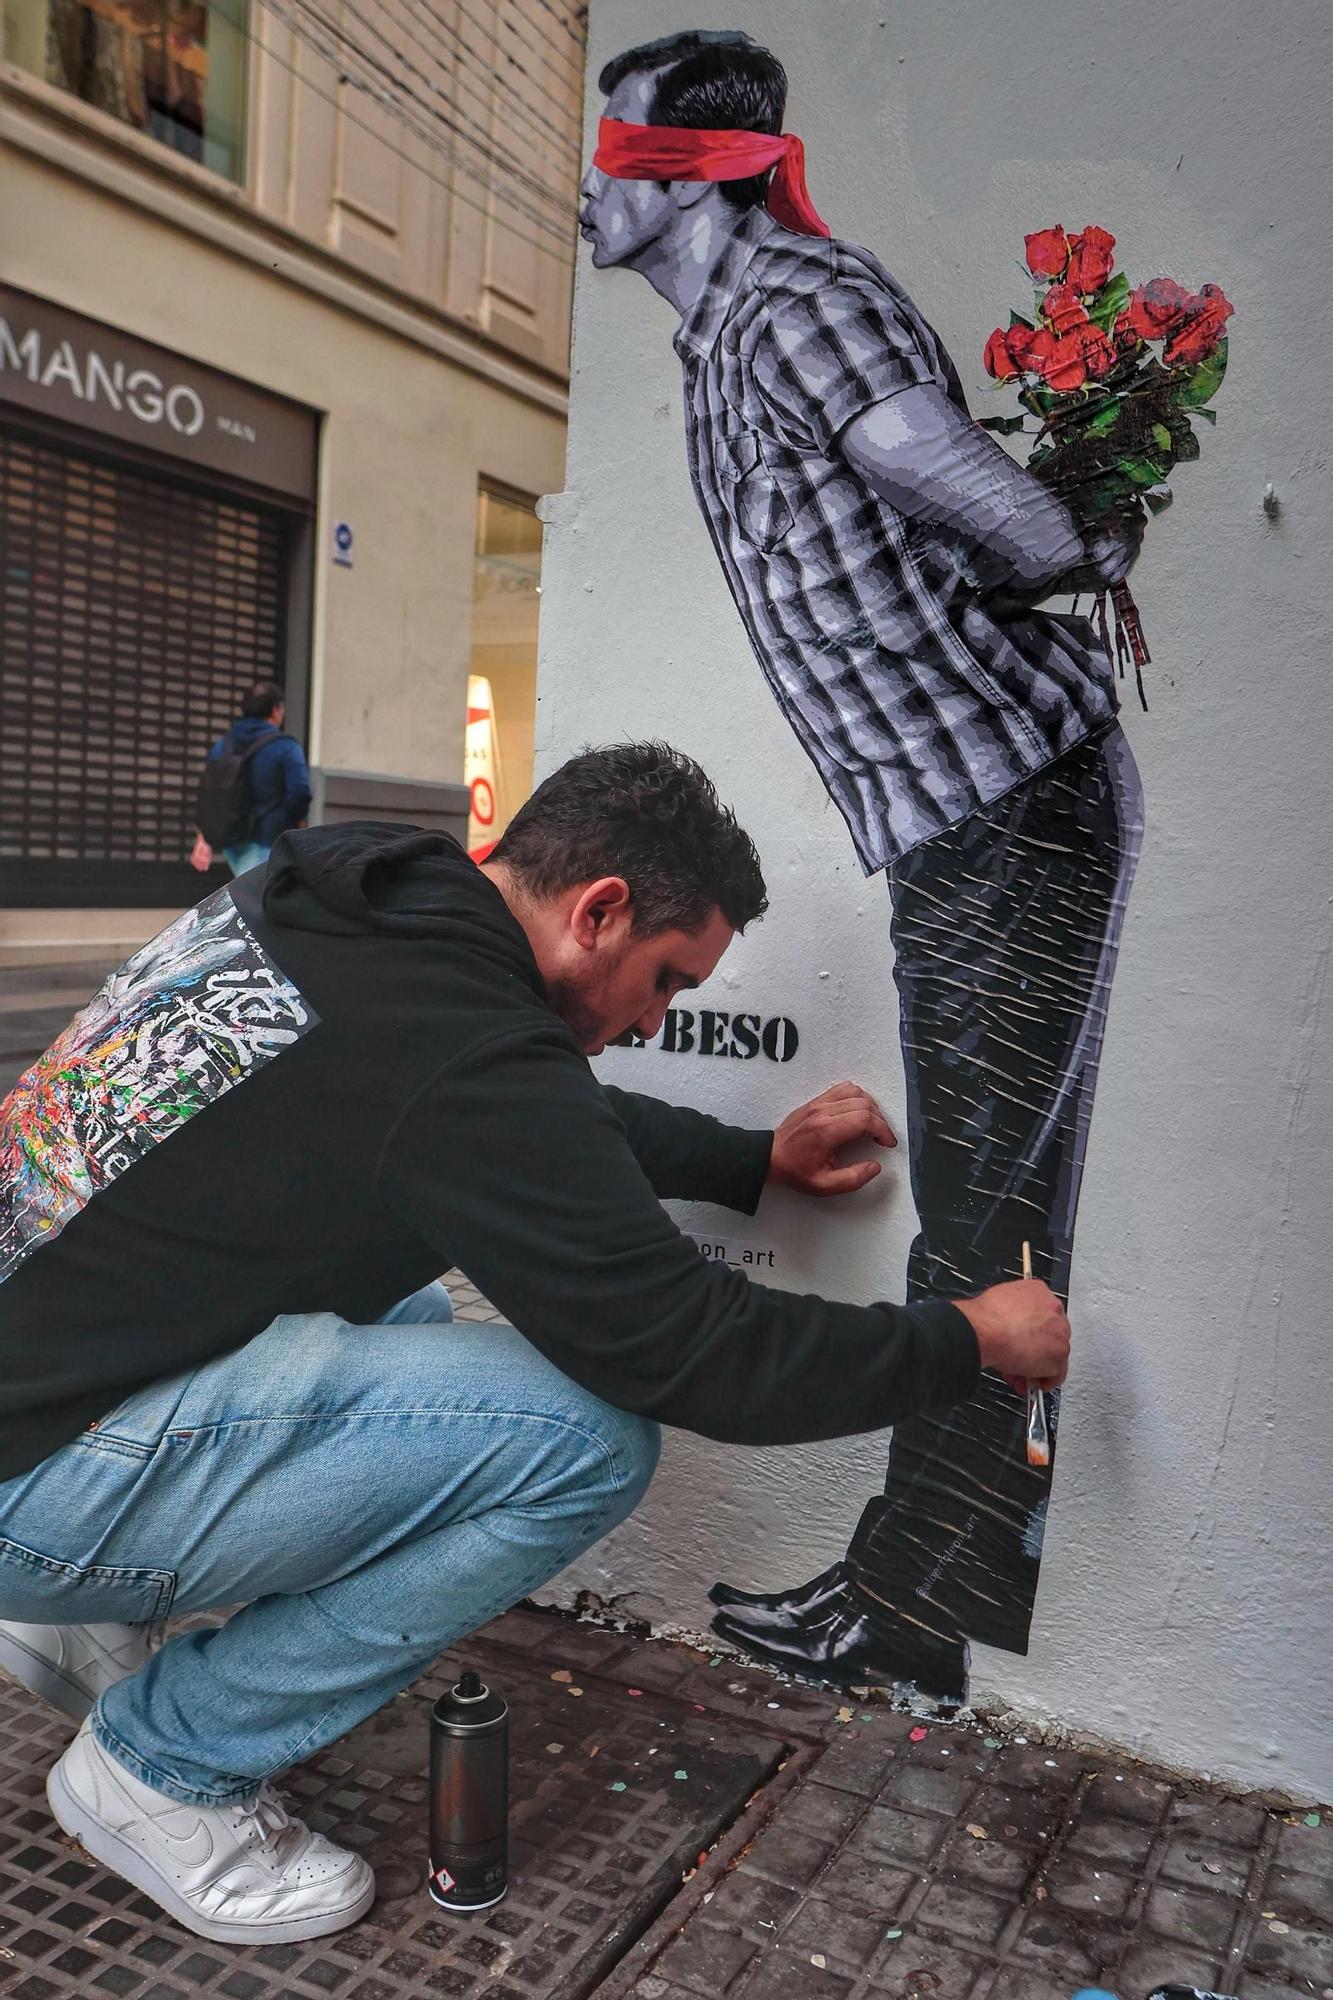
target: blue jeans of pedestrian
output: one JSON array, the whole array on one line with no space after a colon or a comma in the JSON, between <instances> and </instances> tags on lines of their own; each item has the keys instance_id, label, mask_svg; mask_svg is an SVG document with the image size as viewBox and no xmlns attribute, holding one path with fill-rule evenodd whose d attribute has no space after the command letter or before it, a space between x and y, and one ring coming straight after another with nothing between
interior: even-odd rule
<instances>
[{"instance_id":1,"label":"blue jeans of pedestrian","mask_svg":"<svg viewBox=\"0 0 1333 2000\"><path fill-rule=\"evenodd\" d=\"M341 1736L420 1674L443 1650L544 1583L633 1510L656 1468L658 1428L581 1390L509 1326L455 1322L446 1288L432 1284L368 1327L328 1313L281 1317L242 1349L138 1393L31 1472L0 1485L0 1618L51 1624L144 1621L242 1603L225 1625L176 1635L137 1674L107 1690L91 1723L102 1747L149 1785L182 1802L220 1805L252 1794L260 1781Z\"/></svg>"},{"instance_id":2,"label":"blue jeans of pedestrian","mask_svg":"<svg viewBox=\"0 0 1333 2000\"><path fill-rule=\"evenodd\" d=\"M234 877L267 863L271 853L271 847L254 840L241 844L224 847L224 856Z\"/></svg>"}]
</instances>

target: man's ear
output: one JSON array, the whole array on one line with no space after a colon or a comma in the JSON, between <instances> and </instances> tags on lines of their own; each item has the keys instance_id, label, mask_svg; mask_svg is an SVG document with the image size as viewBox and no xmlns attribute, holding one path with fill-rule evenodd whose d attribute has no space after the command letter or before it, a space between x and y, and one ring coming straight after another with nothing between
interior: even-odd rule
<instances>
[{"instance_id":1,"label":"man's ear","mask_svg":"<svg viewBox=\"0 0 1333 2000\"><path fill-rule=\"evenodd\" d=\"M677 206L684 210L696 205L716 185L714 181L680 181L670 183L672 196Z\"/></svg>"},{"instance_id":2,"label":"man's ear","mask_svg":"<svg viewBox=\"0 0 1333 2000\"><path fill-rule=\"evenodd\" d=\"M569 929L576 943L585 950L594 949L605 937L609 929L628 927L632 914L632 895L625 879L613 876L599 879L589 884L579 893L570 910Z\"/></svg>"}]
</instances>

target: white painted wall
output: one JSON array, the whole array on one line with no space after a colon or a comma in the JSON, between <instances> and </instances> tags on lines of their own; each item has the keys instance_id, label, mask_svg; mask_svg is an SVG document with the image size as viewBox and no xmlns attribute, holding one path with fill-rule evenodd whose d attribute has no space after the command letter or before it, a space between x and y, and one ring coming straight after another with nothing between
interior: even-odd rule
<instances>
[{"instance_id":1,"label":"white painted wall","mask_svg":"<svg viewBox=\"0 0 1333 2000\"><path fill-rule=\"evenodd\" d=\"M700 0L678 17L642 0L597 0L591 22L591 75L618 49L681 25L742 26L778 50L794 80L788 122L806 138L812 195L836 231L880 253L942 332L977 403L983 337L1023 295L1022 234L1053 221L1111 227L1131 275L1219 281L1236 304L1229 374L1199 464L1178 469L1176 507L1153 525L1134 582L1154 652L1149 715L1125 715L1148 795L1149 836L1129 909L1083 1195L1072 1304L1076 1345L1030 1657L974 1649L974 1692L1186 1765L1254 1783L1333 1796L1329 1558L1333 1534L1329 1134L1333 1130L1329 766L1333 737L1330 625L1328 95L1333 19L1321 0L1261 9L1208 0L959 4L940 10L893 0ZM762 682L696 510L684 461L673 315L637 276L582 265L576 298L574 397L566 494L550 501L543 604L539 770L584 742L660 732L703 760L760 844L772 893L772 914L732 950L702 1003L794 1017L803 1039L790 1065L616 1051L602 1061L605 1076L754 1124L844 1076L860 1078L902 1117L885 883L861 880L845 831ZM803 1580L834 1558L884 1469L883 1438L786 1451L729 1450L675 1433L658 1482L635 1518L557 1586L631 1594L625 1608L662 1626L706 1630L713 1579L770 1589ZM872 1192L834 1206L769 1195L753 1223L706 1213L685 1220L728 1243L776 1249L774 1281L857 1300L898 1295L914 1218L904 1173L888 1173ZM1260 506L1270 479L1283 505L1274 524Z\"/></svg>"}]
</instances>

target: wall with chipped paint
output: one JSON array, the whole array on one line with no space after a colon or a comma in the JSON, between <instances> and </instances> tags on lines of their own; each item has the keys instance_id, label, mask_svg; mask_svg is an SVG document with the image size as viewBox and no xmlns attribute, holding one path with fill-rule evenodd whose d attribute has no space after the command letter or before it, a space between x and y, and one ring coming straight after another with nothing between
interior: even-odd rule
<instances>
[{"instance_id":1,"label":"wall with chipped paint","mask_svg":"<svg viewBox=\"0 0 1333 2000\"><path fill-rule=\"evenodd\" d=\"M1148 836L1128 915L1084 1186L1072 1300L1076 1345L1030 1657L974 1649L973 1696L1102 1734L1142 1752L1253 1784L1333 1796L1330 1418L1329 1132L1333 1130L1333 1013L1327 993L1333 841L1326 799L1332 713L1328 371L1317 362L1333 310L1323 238L1329 191L1328 88L1333 21L1316 0L1277 9L1123 0L1114 10L1027 0L1011 29L979 0L941 10L793 0L706 1L680 23L743 27L776 48L793 78L788 124L806 138L812 194L838 233L871 246L941 331L978 406L984 335L1022 295L1022 233L1058 219L1113 228L1130 275L1219 281L1236 304L1229 372L1199 464L1178 469L1175 508L1152 525L1134 583L1155 655L1148 715L1125 713L1148 798ZM860 878L844 829L762 682L696 510L685 467L672 312L639 277L579 271L568 487L548 503L538 747L544 769L584 741L660 732L702 759L760 844L773 897L768 919L734 947L698 1005L796 1021L800 1046L791 1062L615 1050L599 1065L608 1078L749 1123L769 1120L845 1074L866 1082L902 1118L885 883ZM794 1450L740 1451L673 1434L658 1482L635 1518L554 1587L562 1602L584 1587L665 1629L706 1630L712 1580L770 1589L803 1581L836 1557L884 1466L883 1438ZM753 1220L682 1209L682 1223L734 1257L761 1254L767 1281L857 1299L898 1295L913 1218L905 1174L892 1171L851 1202L815 1205L772 1193ZM645 0L596 0L590 65L675 23ZM1282 505L1275 521L1261 507L1270 480Z\"/></svg>"}]
</instances>

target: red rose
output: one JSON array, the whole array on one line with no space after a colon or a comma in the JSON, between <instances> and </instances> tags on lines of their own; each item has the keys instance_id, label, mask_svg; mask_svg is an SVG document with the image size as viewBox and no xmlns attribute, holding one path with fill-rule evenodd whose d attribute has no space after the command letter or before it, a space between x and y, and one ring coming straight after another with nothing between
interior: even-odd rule
<instances>
[{"instance_id":1,"label":"red rose","mask_svg":"<svg viewBox=\"0 0 1333 2000\"><path fill-rule=\"evenodd\" d=\"M1108 372L1115 359L1114 349L1105 332L1089 323L1075 325L1068 333L1056 334L1044 329L1028 337L1020 365L1028 372L1037 373L1050 391L1068 393L1082 388L1090 377L1099 378Z\"/></svg>"},{"instance_id":2,"label":"red rose","mask_svg":"<svg viewBox=\"0 0 1333 2000\"><path fill-rule=\"evenodd\" d=\"M1065 280L1074 293L1086 296L1097 292L1109 279L1113 266L1114 236L1097 226L1090 226L1069 240L1070 256Z\"/></svg>"},{"instance_id":3,"label":"red rose","mask_svg":"<svg viewBox=\"0 0 1333 2000\"><path fill-rule=\"evenodd\" d=\"M997 381L1007 381L1030 369L1036 372L1036 365L1030 357L1034 343L1044 341L1049 344L1050 334L1037 332L1023 324L1017 323L1006 329L996 329L987 341L983 356L985 368Z\"/></svg>"},{"instance_id":4,"label":"red rose","mask_svg":"<svg viewBox=\"0 0 1333 2000\"><path fill-rule=\"evenodd\" d=\"M1108 373L1116 359L1114 346L1106 333L1099 327L1090 324L1076 330L1082 349L1082 356L1088 375L1096 379Z\"/></svg>"},{"instance_id":5,"label":"red rose","mask_svg":"<svg viewBox=\"0 0 1333 2000\"><path fill-rule=\"evenodd\" d=\"M984 359L988 373L1001 382L1011 380L1020 374L1036 376L1054 391L1067 392L1081 388L1089 377L1098 378L1106 374L1116 358L1112 343L1102 329L1092 325L1085 314L1064 333L1045 327L1034 330L1020 324L994 331L986 343Z\"/></svg>"},{"instance_id":6,"label":"red rose","mask_svg":"<svg viewBox=\"0 0 1333 2000\"><path fill-rule=\"evenodd\" d=\"M1058 337L1050 329L1042 328L1032 334L1026 329L1015 329L1024 336L1020 352L1010 350L1023 372L1040 378L1045 385L1054 390L1065 391L1081 387L1086 377L1086 368L1082 359L1081 344L1077 335Z\"/></svg>"},{"instance_id":7,"label":"red rose","mask_svg":"<svg viewBox=\"0 0 1333 2000\"><path fill-rule=\"evenodd\" d=\"M1040 361L1040 371L1047 388L1059 392L1070 392L1083 386L1088 376L1081 339L1076 333L1054 339L1049 352Z\"/></svg>"},{"instance_id":8,"label":"red rose","mask_svg":"<svg viewBox=\"0 0 1333 2000\"><path fill-rule=\"evenodd\" d=\"M1129 305L1116 322L1116 331L1134 340L1153 340L1167 336L1183 323L1194 303L1193 295L1170 278L1163 277L1152 280L1132 293Z\"/></svg>"},{"instance_id":9,"label":"red rose","mask_svg":"<svg viewBox=\"0 0 1333 2000\"><path fill-rule=\"evenodd\" d=\"M1062 226L1057 226L1024 236L1027 266L1033 277L1040 280L1060 278L1064 275L1069 256L1069 244Z\"/></svg>"},{"instance_id":10,"label":"red rose","mask_svg":"<svg viewBox=\"0 0 1333 2000\"><path fill-rule=\"evenodd\" d=\"M996 380L1002 382L1014 379L1020 371L1009 350L1009 330L997 328L986 341L983 358L985 369Z\"/></svg>"},{"instance_id":11,"label":"red rose","mask_svg":"<svg viewBox=\"0 0 1333 2000\"><path fill-rule=\"evenodd\" d=\"M1042 316L1059 335L1069 332L1076 326L1088 322L1089 314L1069 284L1053 284L1046 293L1041 306Z\"/></svg>"},{"instance_id":12,"label":"red rose","mask_svg":"<svg viewBox=\"0 0 1333 2000\"><path fill-rule=\"evenodd\" d=\"M1043 329L1032 329L1020 323L1009 328L1007 339L1010 359L1020 372L1039 372L1040 358L1050 348L1051 334Z\"/></svg>"},{"instance_id":13,"label":"red rose","mask_svg":"<svg viewBox=\"0 0 1333 2000\"><path fill-rule=\"evenodd\" d=\"M1163 363L1168 366L1196 364L1211 356L1225 336L1226 322L1235 309L1216 285L1206 284L1193 302L1185 323L1174 331L1163 351Z\"/></svg>"}]
</instances>

